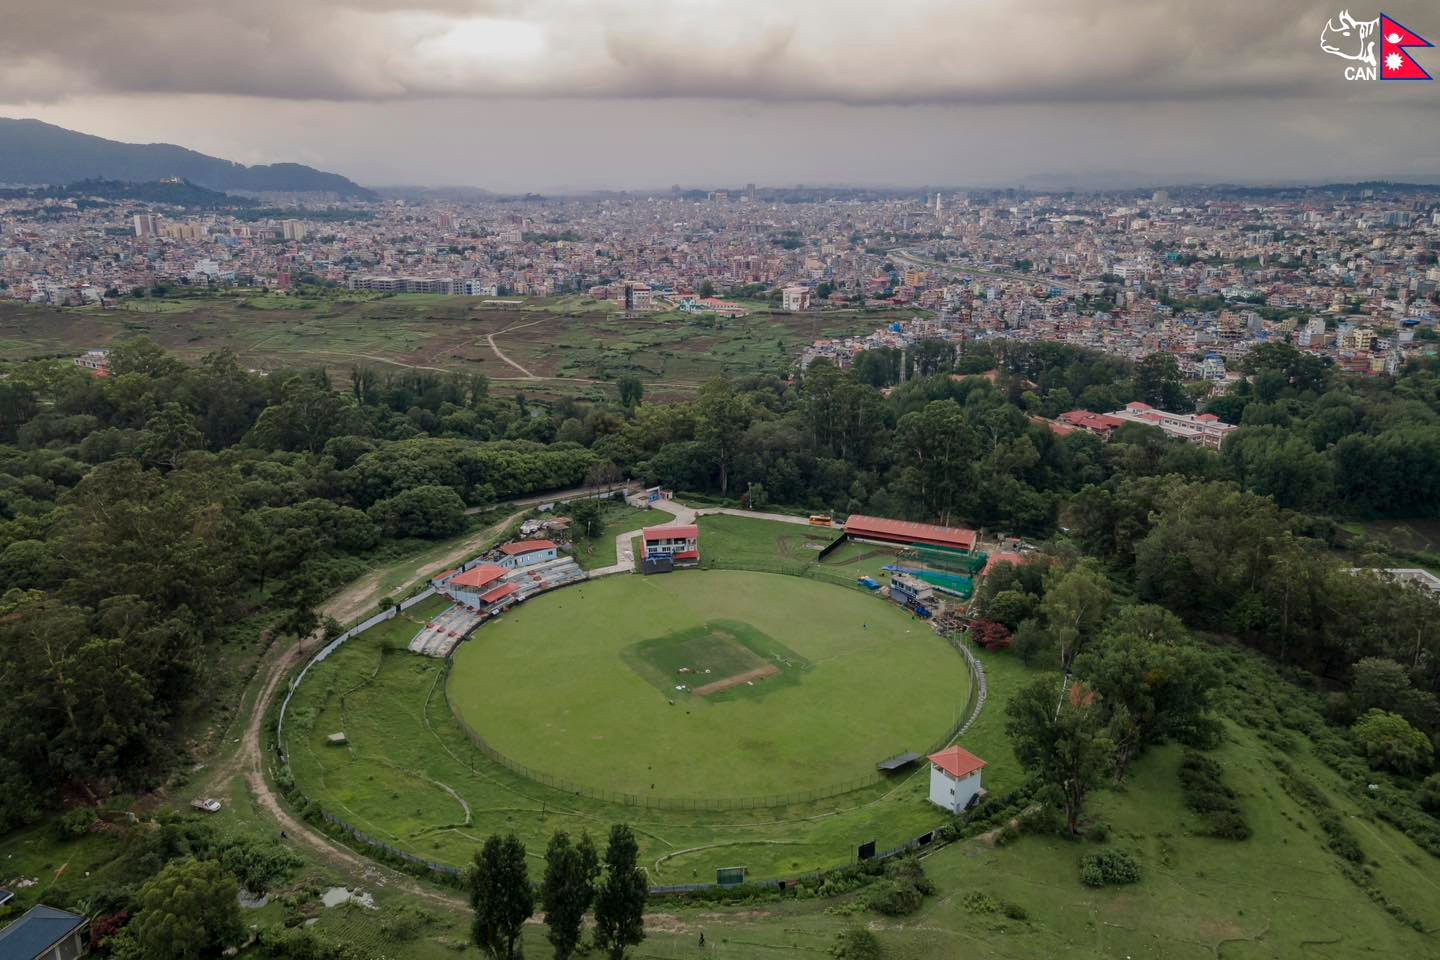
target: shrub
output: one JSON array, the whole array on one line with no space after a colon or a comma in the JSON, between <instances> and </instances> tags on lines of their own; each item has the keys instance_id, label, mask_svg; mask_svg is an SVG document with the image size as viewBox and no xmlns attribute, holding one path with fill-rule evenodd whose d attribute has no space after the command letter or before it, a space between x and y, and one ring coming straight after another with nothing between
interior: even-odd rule
<instances>
[{"instance_id":1,"label":"shrub","mask_svg":"<svg viewBox=\"0 0 1440 960\"><path fill-rule=\"evenodd\" d=\"M874 933L867 929L859 927L852 927L840 933L830 951L832 955L840 960L880 960L883 956L881 945Z\"/></svg>"},{"instance_id":2,"label":"shrub","mask_svg":"<svg viewBox=\"0 0 1440 960\"><path fill-rule=\"evenodd\" d=\"M1012 920L1023 921L1028 919L1028 912L1021 906L1012 902L1002 900L982 891L971 891L961 898L962 905L972 913L983 914L1000 914Z\"/></svg>"},{"instance_id":3,"label":"shrub","mask_svg":"<svg viewBox=\"0 0 1440 960\"><path fill-rule=\"evenodd\" d=\"M1090 887L1097 887L1137 883L1141 878L1140 866L1133 856L1120 850L1105 850L1085 855L1080 861L1080 874L1081 882Z\"/></svg>"},{"instance_id":4,"label":"shrub","mask_svg":"<svg viewBox=\"0 0 1440 960\"><path fill-rule=\"evenodd\" d=\"M1243 840L1249 838L1250 832L1241 810L1235 792L1223 783L1223 768L1216 760L1188 750L1182 758L1178 773L1184 802L1187 808L1201 815L1207 826L1204 834L1224 839Z\"/></svg>"},{"instance_id":5,"label":"shrub","mask_svg":"<svg viewBox=\"0 0 1440 960\"><path fill-rule=\"evenodd\" d=\"M87 833L90 827L96 820L95 812L87 807L78 807L69 810L53 823L53 831L57 840L64 841L74 839Z\"/></svg>"},{"instance_id":6,"label":"shrub","mask_svg":"<svg viewBox=\"0 0 1440 960\"><path fill-rule=\"evenodd\" d=\"M1434 747L1427 736L1399 715L1372 708L1353 725L1352 732L1364 751L1372 767L1392 770L1402 774L1420 773L1429 769L1433 762Z\"/></svg>"},{"instance_id":7,"label":"shrub","mask_svg":"<svg viewBox=\"0 0 1440 960\"><path fill-rule=\"evenodd\" d=\"M969 636L974 644L988 651L995 651L1009 648L1012 642L1011 631L1004 624L984 619L977 619L971 622L969 629Z\"/></svg>"},{"instance_id":8,"label":"shrub","mask_svg":"<svg viewBox=\"0 0 1440 960\"><path fill-rule=\"evenodd\" d=\"M923 903L924 897L934 892L933 884L924 873L923 868L917 859L908 857L887 864L885 871L886 877L872 886L866 898L866 905L871 909L886 916L906 916L918 910Z\"/></svg>"},{"instance_id":9,"label":"shrub","mask_svg":"<svg viewBox=\"0 0 1440 960\"><path fill-rule=\"evenodd\" d=\"M1440 774L1432 774L1424 780L1417 792L1416 798L1421 807L1427 812L1436 815L1440 815Z\"/></svg>"},{"instance_id":10,"label":"shrub","mask_svg":"<svg viewBox=\"0 0 1440 960\"><path fill-rule=\"evenodd\" d=\"M905 916L913 913L919 909L923 902L924 896L919 890L908 884L887 879L878 882L871 887L866 900L867 905L870 909L887 916Z\"/></svg>"}]
</instances>

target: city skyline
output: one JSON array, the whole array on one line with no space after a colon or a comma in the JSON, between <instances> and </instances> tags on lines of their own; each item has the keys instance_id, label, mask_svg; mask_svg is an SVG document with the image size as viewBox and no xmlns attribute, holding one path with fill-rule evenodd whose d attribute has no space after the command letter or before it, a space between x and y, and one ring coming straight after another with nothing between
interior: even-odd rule
<instances>
[{"instance_id":1,"label":"city skyline","mask_svg":"<svg viewBox=\"0 0 1440 960\"><path fill-rule=\"evenodd\" d=\"M953 5L925 1L891 4L882 14L858 4L464 2L460 0L330 0L303 5L142 2L29 9L0 40L0 111L129 142L167 141L249 164L287 160L324 167L370 185L461 185L513 192L738 184L1028 186L1101 187L1209 182L1273 183L1440 175L1433 157L1436 93L1434 85L1347 82L1340 60L1320 50L1320 28L1339 10L1319 3L1153 5L1140 10L1115 2ZM1424 4L1402 3L1386 11L1433 38L1440 30Z\"/></svg>"}]
</instances>

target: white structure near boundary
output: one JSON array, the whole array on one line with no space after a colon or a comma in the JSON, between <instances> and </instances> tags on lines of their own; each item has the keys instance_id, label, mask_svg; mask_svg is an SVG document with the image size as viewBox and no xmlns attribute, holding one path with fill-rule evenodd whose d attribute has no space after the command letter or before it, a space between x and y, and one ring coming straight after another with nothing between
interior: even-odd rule
<instances>
[{"instance_id":1,"label":"white structure near boundary","mask_svg":"<svg viewBox=\"0 0 1440 960\"><path fill-rule=\"evenodd\" d=\"M953 814L963 813L977 795L982 793L981 772L988 764L956 744L929 756L931 771L929 801Z\"/></svg>"}]
</instances>

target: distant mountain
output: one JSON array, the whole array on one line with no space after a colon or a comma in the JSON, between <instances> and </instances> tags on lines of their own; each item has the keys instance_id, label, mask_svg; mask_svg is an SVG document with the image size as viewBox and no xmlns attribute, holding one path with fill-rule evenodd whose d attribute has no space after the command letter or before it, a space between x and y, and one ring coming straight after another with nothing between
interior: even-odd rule
<instances>
[{"instance_id":1,"label":"distant mountain","mask_svg":"<svg viewBox=\"0 0 1440 960\"><path fill-rule=\"evenodd\" d=\"M79 133L36 120L0 118L0 184L65 184L84 180L99 179L144 182L177 178L216 191L330 193L344 198L374 200L377 195L342 176L293 163L248 166L169 144L130 144Z\"/></svg>"}]
</instances>

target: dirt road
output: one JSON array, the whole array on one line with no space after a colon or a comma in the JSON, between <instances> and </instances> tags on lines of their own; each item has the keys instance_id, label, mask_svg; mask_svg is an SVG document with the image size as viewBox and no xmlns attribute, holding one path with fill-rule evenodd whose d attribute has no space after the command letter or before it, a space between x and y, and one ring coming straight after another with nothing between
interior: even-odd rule
<instances>
[{"instance_id":1,"label":"dirt road","mask_svg":"<svg viewBox=\"0 0 1440 960\"><path fill-rule=\"evenodd\" d=\"M258 807L266 812L289 838L310 848L323 862L352 876L357 883L376 883L403 890L447 910L462 912L468 909L466 901L457 894L446 894L401 873L389 869L337 842L290 814L265 776L267 758L263 749L265 717L273 701L283 693L285 679L316 651L320 640L316 635L294 645L270 659L254 681L261 686L236 753L210 776L208 793L222 793L233 777L242 776ZM323 605L323 613L345 623L368 611L377 602L378 572L359 579ZM444 558L417 570L417 581L467 558L528 511L520 510L455 546Z\"/></svg>"}]
</instances>

